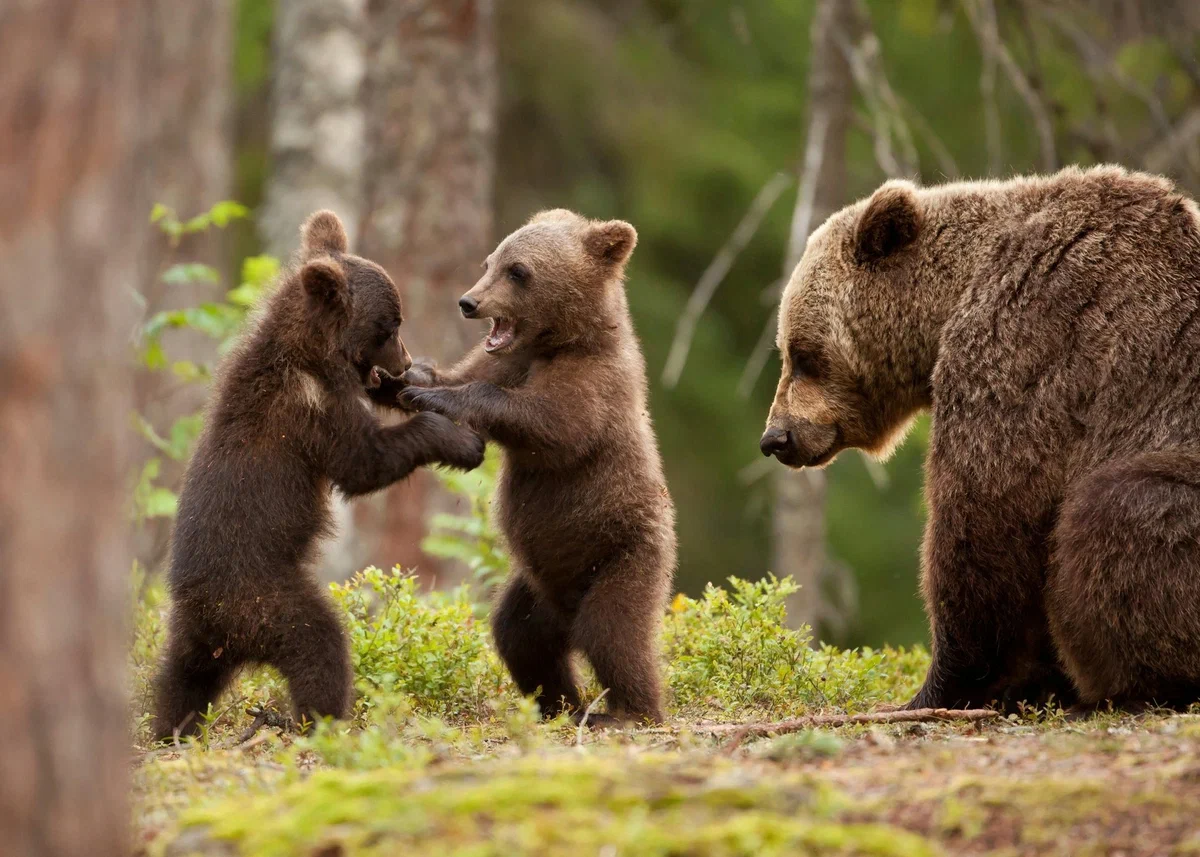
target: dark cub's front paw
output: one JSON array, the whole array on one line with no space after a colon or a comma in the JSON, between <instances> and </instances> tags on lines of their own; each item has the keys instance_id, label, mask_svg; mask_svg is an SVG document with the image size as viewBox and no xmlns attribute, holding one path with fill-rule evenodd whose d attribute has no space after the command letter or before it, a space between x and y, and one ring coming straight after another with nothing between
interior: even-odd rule
<instances>
[{"instance_id":1,"label":"dark cub's front paw","mask_svg":"<svg viewBox=\"0 0 1200 857\"><path fill-rule=\"evenodd\" d=\"M391 374L381 367L372 367L364 386L367 394L373 403L387 407L405 410L411 410L401 402L400 394L408 386L402 378Z\"/></svg>"},{"instance_id":2,"label":"dark cub's front paw","mask_svg":"<svg viewBox=\"0 0 1200 857\"><path fill-rule=\"evenodd\" d=\"M451 423L454 430L453 436L449 436L442 457L443 463L455 468L467 471L473 470L481 465L484 459L486 445L484 439L468 428Z\"/></svg>"},{"instance_id":3,"label":"dark cub's front paw","mask_svg":"<svg viewBox=\"0 0 1200 857\"><path fill-rule=\"evenodd\" d=\"M486 442L476 433L468 428L456 424L446 417L431 411L424 411L413 417L410 426L429 433L433 450L433 460L461 470L473 470L483 462Z\"/></svg>"}]
</instances>

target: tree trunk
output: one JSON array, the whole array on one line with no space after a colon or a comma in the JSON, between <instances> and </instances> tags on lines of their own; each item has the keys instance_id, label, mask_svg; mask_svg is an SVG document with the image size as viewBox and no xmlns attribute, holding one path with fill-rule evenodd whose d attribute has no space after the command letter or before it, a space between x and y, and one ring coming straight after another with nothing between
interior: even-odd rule
<instances>
[{"instance_id":1,"label":"tree trunk","mask_svg":"<svg viewBox=\"0 0 1200 857\"><path fill-rule=\"evenodd\" d=\"M327 207L339 214L355 247L362 210L365 119L361 99L365 68L364 42L365 12L362 0L288 0L275 6L270 153L271 168L260 224L268 252L285 260L298 248L300 223L313 211Z\"/></svg>"},{"instance_id":2,"label":"tree trunk","mask_svg":"<svg viewBox=\"0 0 1200 857\"><path fill-rule=\"evenodd\" d=\"M128 337L132 320L129 287L136 283L146 219L135 167L140 52L129 48L128 36L140 26L143 0L26 0L0 11L0 196L0 272L0 525L0 827L5 855L115 857L126 852L128 728L124 681L130 558L127 539L128 417L133 402Z\"/></svg>"},{"instance_id":3,"label":"tree trunk","mask_svg":"<svg viewBox=\"0 0 1200 857\"><path fill-rule=\"evenodd\" d=\"M853 3L848 0L819 0L812 19L807 138L784 272L785 281L800 261L809 234L844 203L846 188L845 146L853 106L854 90L853 75L840 45L853 43L854 16ZM815 626L820 614L820 581L826 562L824 504L825 487L823 471L808 470L798 473L780 467L773 476L775 493L773 516L773 570L778 576L790 575L802 588L789 602L789 620L795 625L805 623Z\"/></svg>"},{"instance_id":4,"label":"tree trunk","mask_svg":"<svg viewBox=\"0 0 1200 857\"><path fill-rule=\"evenodd\" d=\"M337 213L345 225L352 247L356 246L363 205L363 172L366 142L362 92L366 63L364 37L366 20L363 0L289 0L275 7L271 95L270 170L259 226L269 253L286 261L298 248L300 224L315 210L330 209ZM342 580L357 570L362 560L350 505L338 497L333 504L337 533L323 544L318 573L325 580Z\"/></svg>"},{"instance_id":5,"label":"tree trunk","mask_svg":"<svg viewBox=\"0 0 1200 857\"><path fill-rule=\"evenodd\" d=\"M481 331L461 320L455 301L475 280L491 241L496 97L493 0L372 0L369 7L368 148L368 187L361 245L363 254L386 267L403 293L406 321L401 333L411 353L444 362L458 358ZM419 568L430 579L440 568L418 550L428 512L448 503L428 473L420 473L386 494L383 504L361 504L358 516L360 537L371 561Z\"/></svg>"}]
</instances>

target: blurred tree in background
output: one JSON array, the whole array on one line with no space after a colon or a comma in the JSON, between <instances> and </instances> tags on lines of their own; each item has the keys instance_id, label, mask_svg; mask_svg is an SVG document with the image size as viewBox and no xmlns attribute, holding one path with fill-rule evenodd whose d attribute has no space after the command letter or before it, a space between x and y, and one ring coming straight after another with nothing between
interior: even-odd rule
<instances>
[{"instance_id":1,"label":"blurred tree in background","mask_svg":"<svg viewBox=\"0 0 1200 857\"><path fill-rule=\"evenodd\" d=\"M810 581L806 612L819 611L826 637L845 644L917 641L927 634L917 594L925 422L886 466L849 453L813 480L762 460L757 448L778 366L772 351L774 304L803 238L830 211L867 194L888 176L903 175L928 183L1110 161L1169 174L1194 193L1200 188L1200 4L1183 0L535 0L429 2L340 0L329 4L235 0L232 73L234 197L260 210L261 236L270 248L316 204L357 208L359 249L383 263L406 291L405 339L417 350L451 359L478 331L455 317L454 298L472 284L489 245L541 207L566 206L596 217L628 218L641 233L627 285L651 372L651 404L679 517L679 587L691 593L733 574L753 580L769 570ZM302 113L295 127L342 141L328 150L339 169L319 176L331 194L273 210L276 201L302 184L289 170L280 99L286 91ZM412 561L413 532L384 516L388 541L356 555L355 564ZM334 28L295 51L281 40L290 20L308 7ZM689 347L667 366L681 318L696 321ZM258 248L253 235L234 232L239 257ZM792 513L778 502L800 492ZM296 84L297 63L314 78Z\"/></svg>"}]
</instances>

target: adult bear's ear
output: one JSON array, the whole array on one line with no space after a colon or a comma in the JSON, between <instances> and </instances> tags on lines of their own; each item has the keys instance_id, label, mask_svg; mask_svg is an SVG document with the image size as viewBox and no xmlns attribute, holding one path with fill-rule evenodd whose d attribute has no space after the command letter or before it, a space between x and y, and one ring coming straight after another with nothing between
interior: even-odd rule
<instances>
[{"instance_id":1,"label":"adult bear's ear","mask_svg":"<svg viewBox=\"0 0 1200 857\"><path fill-rule=\"evenodd\" d=\"M345 253L348 249L348 238L345 228L338 216L331 210L320 210L309 216L301 228L301 243L304 258L323 253Z\"/></svg>"},{"instance_id":2,"label":"adult bear's ear","mask_svg":"<svg viewBox=\"0 0 1200 857\"><path fill-rule=\"evenodd\" d=\"M624 264L632 253L637 243L637 232L631 224L620 220L613 220L589 224L583 240L585 250L593 257L607 265L618 266Z\"/></svg>"},{"instance_id":3,"label":"adult bear's ear","mask_svg":"<svg viewBox=\"0 0 1200 857\"><path fill-rule=\"evenodd\" d=\"M334 326L349 319L351 312L351 295L348 281L342 266L330 256L320 256L305 263L300 273L301 279L311 307L321 321Z\"/></svg>"},{"instance_id":4,"label":"adult bear's ear","mask_svg":"<svg viewBox=\"0 0 1200 857\"><path fill-rule=\"evenodd\" d=\"M913 243L920 232L922 220L915 185L906 181L893 181L883 185L870 198L855 227L854 238L854 257L857 264L867 264L883 259Z\"/></svg>"}]
</instances>

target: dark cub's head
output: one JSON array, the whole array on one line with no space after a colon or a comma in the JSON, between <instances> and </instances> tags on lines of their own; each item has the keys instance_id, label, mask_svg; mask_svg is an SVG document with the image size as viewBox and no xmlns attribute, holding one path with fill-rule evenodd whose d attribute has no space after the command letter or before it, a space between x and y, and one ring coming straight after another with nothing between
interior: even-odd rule
<instances>
[{"instance_id":1,"label":"dark cub's head","mask_svg":"<svg viewBox=\"0 0 1200 857\"><path fill-rule=\"evenodd\" d=\"M489 318L493 324L483 346L491 353L513 352L538 346L560 344L582 338L601 325L610 323L605 313L615 289L620 289L625 265L637 242L635 228L623 221L593 221L567 210L557 209L536 214L528 223L508 236L484 262L484 275L458 302L465 318Z\"/></svg>"},{"instance_id":2,"label":"dark cub's head","mask_svg":"<svg viewBox=\"0 0 1200 857\"><path fill-rule=\"evenodd\" d=\"M348 253L348 238L341 221L332 211L319 211L310 216L302 228L300 279L312 313L332 349L344 356L366 381L372 367L377 366L394 375L401 375L411 364L411 360L398 334L403 318L400 296L393 281L380 266L368 260Z\"/></svg>"}]
</instances>

